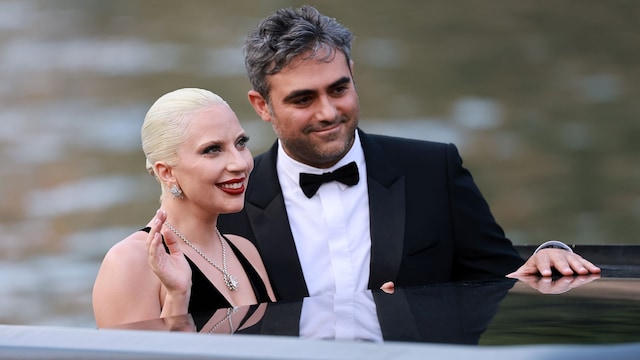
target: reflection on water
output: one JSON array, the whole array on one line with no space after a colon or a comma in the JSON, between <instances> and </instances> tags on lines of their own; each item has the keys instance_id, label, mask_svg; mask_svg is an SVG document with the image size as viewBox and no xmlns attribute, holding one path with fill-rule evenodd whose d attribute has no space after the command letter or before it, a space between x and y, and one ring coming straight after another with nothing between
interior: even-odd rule
<instances>
[{"instance_id":1,"label":"reflection on water","mask_svg":"<svg viewBox=\"0 0 640 360\"><path fill-rule=\"evenodd\" d=\"M399 0L395 2L355 0L347 3L322 5L320 9L349 25L356 34L354 53L363 118L362 126L366 131L456 143L507 234L517 243L537 243L553 237L572 243L637 243L640 219L639 109L637 28L640 5L627 1L582 1L579 8L572 2L503 2L498 6L486 6L470 0L451 6L444 2ZM210 88L229 100L252 138L250 145L255 153L264 150L274 140L270 127L260 121L246 102L247 81L244 74L241 47L246 32L262 17L284 4L278 1L222 3L198 0L177 4L147 0L82 1L0 0L0 207L0 323L94 326L90 303L91 287L101 259L110 246L147 222L157 206L158 184L145 173L138 135L144 113L159 95L179 87L192 86Z\"/></svg>"}]
</instances>

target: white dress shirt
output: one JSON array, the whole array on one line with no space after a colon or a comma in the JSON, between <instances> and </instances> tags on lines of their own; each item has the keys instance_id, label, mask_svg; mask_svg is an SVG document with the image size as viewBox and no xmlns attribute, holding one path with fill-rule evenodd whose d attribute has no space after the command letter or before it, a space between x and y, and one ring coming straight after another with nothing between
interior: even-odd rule
<instances>
[{"instance_id":1,"label":"white dress shirt","mask_svg":"<svg viewBox=\"0 0 640 360\"><path fill-rule=\"evenodd\" d=\"M277 170L292 233L310 298L304 299L300 322L300 336L304 338L363 339L378 342L383 341L374 301L367 291L370 272L371 239L370 235L368 191L365 158L357 132L354 143L347 155L331 168L319 169L301 163L289 157L279 143L277 162ZM337 169L353 161L357 163L360 180L357 185L348 186L336 181L322 184L314 196L308 199L299 186L299 176L301 172L320 174Z\"/></svg>"},{"instance_id":2,"label":"white dress shirt","mask_svg":"<svg viewBox=\"0 0 640 360\"><path fill-rule=\"evenodd\" d=\"M370 271L370 258L371 244L369 220L369 204L365 160L359 137L356 132L355 142L345 157L332 167L327 169L319 169L304 164L290 158L279 143L277 162L277 171L294 240L310 296L345 292L351 293L367 289ZM357 185L349 186L335 181L323 184L312 198L306 198L299 185L299 174L303 172L317 174L335 170L353 161L357 163L360 180Z\"/></svg>"}]
</instances>

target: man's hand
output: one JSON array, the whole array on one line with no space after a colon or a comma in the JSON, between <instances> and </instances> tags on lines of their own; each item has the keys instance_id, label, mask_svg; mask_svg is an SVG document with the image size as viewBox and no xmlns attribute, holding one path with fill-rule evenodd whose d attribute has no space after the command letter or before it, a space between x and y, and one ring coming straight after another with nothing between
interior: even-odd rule
<instances>
[{"instance_id":1,"label":"man's hand","mask_svg":"<svg viewBox=\"0 0 640 360\"><path fill-rule=\"evenodd\" d=\"M390 282L386 282L379 288L382 290L386 293L391 294L395 293L394 292L394 287L395 287L393 282L389 281Z\"/></svg>"},{"instance_id":2,"label":"man's hand","mask_svg":"<svg viewBox=\"0 0 640 360\"><path fill-rule=\"evenodd\" d=\"M554 269L563 275L567 276L574 275L598 274L601 272L600 268L576 254L562 249L549 248L543 249L534 254L516 271L505 276L512 278L516 278L529 275L539 275L546 277L553 275L552 269Z\"/></svg>"}]
</instances>

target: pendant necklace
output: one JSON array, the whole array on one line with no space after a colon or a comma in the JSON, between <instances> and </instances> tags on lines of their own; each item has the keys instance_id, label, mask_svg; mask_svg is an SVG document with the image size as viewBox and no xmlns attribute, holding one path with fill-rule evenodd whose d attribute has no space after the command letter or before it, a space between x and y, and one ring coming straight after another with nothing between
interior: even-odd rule
<instances>
[{"instance_id":1,"label":"pendant necklace","mask_svg":"<svg viewBox=\"0 0 640 360\"><path fill-rule=\"evenodd\" d=\"M222 268L212 260L206 256L203 252L194 245L187 239L176 229L169 223L165 221L165 225L184 242L203 258L205 260L213 266L223 274L223 278L226 285L229 290L233 291L237 290L238 286L238 282L235 276L228 273L227 270L226 254L226 250L222 236L216 226L216 232L217 236L220 241L222 248Z\"/></svg>"}]
</instances>

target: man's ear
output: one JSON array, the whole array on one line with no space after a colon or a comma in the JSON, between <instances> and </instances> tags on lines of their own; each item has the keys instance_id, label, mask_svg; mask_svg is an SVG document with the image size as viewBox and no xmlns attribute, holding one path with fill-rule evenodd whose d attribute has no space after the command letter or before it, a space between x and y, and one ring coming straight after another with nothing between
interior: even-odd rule
<instances>
[{"instance_id":1,"label":"man's ear","mask_svg":"<svg viewBox=\"0 0 640 360\"><path fill-rule=\"evenodd\" d=\"M271 122L271 115L268 104L262 96L258 92L254 90L250 90L248 93L248 99L257 114L261 117L263 121L267 122Z\"/></svg>"},{"instance_id":2,"label":"man's ear","mask_svg":"<svg viewBox=\"0 0 640 360\"><path fill-rule=\"evenodd\" d=\"M353 84L355 85L353 86L357 88L355 81L354 70L354 62L355 61L351 60L349 62L349 68Z\"/></svg>"}]
</instances>

